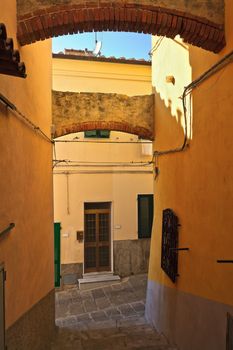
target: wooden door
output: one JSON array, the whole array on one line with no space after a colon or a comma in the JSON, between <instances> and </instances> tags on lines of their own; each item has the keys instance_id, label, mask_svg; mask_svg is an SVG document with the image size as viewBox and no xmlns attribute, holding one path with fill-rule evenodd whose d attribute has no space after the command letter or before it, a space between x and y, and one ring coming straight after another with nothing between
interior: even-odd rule
<instances>
[{"instance_id":1,"label":"wooden door","mask_svg":"<svg viewBox=\"0 0 233 350\"><path fill-rule=\"evenodd\" d=\"M111 271L111 246L110 213L110 209L87 209L84 213L85 217L84 234L84 273L90 272Z\"/></svg>"}]
</instances>

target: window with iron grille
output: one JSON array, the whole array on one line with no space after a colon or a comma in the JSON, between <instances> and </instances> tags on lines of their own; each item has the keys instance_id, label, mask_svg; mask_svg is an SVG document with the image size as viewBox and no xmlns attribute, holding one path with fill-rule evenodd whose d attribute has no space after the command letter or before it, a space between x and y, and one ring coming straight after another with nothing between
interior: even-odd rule
<instances>
[{"instance_id":1,"label":"window with iron grille","mask_svg":"<svg viewBox=\"0 0 233 350\"><path fill-rule=\"evenodd\" d=\"M153 207L153 194L141 194L139 195L138 196L138 237L139 239L146 238L150 238L152 229L153 219L154 208Z\"/></svg>"}]
</instances>

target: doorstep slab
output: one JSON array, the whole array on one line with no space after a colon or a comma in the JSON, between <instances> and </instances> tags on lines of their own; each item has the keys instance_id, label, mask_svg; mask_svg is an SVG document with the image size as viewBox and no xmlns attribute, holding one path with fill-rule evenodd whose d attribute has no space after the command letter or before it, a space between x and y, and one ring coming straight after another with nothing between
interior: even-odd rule
<instances>
[{"instance_id":1,"label":"doorstep slab","mask_svg":"<svg viewBox=\"0 0 233 350\"><path fill-rule=\"evenodd\" d=\"M110 273L106 274L101 274L103 273L99 274L85 275L82 279L78 279L78 283L79 289L89 289L101 287L101 286L111 284L114 282L120 282L121 280L119 276L118 275L114 275Z\"/></svg>"}]
</instances>

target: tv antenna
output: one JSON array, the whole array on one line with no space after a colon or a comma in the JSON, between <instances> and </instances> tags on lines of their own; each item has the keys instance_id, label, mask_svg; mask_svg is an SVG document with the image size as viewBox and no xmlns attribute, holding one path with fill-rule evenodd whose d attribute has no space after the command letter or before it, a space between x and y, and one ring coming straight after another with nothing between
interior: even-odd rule
<instances>
[{"instance_id":1,"label":"tv antenna","mask_svg":"<svg viewBox=\"0 0 233 350\"><path fill-rule=\"evenodd\" d=\"M97 40L97 33L95 33L95 47L93 51L94 56L99 56L101 54L102 42Z\"/></svg>"}]
</instances>

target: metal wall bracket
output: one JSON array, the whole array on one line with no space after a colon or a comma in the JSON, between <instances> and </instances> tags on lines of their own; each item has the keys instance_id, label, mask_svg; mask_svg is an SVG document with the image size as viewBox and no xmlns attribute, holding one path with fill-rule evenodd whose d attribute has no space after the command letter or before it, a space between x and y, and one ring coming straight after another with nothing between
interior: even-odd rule
<instances>
[{"instance_id":1,"label":"metal wall bracket","mask_svg":"<svg viewBox=\"0 0 233 350\"><path fill-rule=\"evenodd\" d=\"M177 251L188 251L191 249L187 248L170 248L170 250Z\"/></svg>"}]
</instances>

